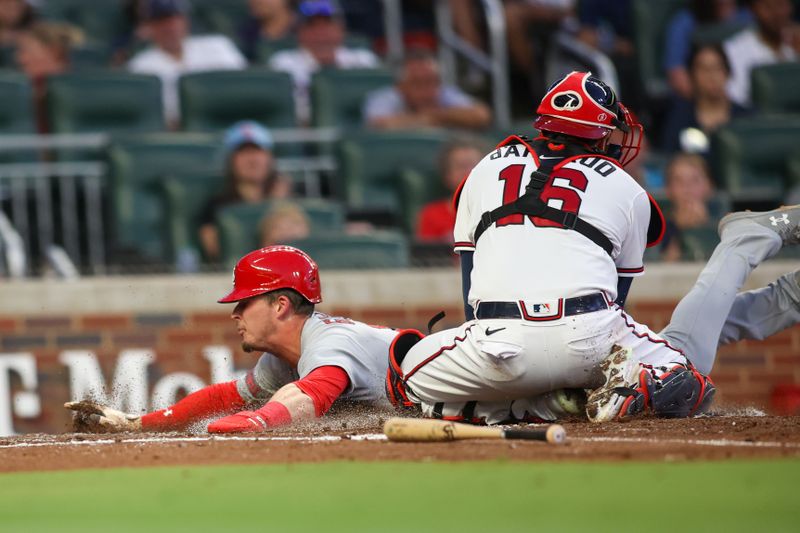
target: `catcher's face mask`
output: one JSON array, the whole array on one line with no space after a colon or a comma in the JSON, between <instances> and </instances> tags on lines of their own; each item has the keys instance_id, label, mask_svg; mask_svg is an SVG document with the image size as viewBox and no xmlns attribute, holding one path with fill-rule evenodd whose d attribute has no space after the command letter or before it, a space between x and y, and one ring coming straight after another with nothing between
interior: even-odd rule
<instances>
[{"instance_id":1,"label":"catcher's face mask","mask_svg":"<svg viewBox=\"0 0 800 533\"><path fill-rule=\"evenodd\" d=\"M616 124L618 130L623 135L618 139L616 135L608 136L607 145L604 151L608 156L618 160L621 166L625 166L632 161L638 156L641 146L643 135L643 127L633 116L630 112L622 103L617 103L619 109Z\"/></svg>"}]
</instances>

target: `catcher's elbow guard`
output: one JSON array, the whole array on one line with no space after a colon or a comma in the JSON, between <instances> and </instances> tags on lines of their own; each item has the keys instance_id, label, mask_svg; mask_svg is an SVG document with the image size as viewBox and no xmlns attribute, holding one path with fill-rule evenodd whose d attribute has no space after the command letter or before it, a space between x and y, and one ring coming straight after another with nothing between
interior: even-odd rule
<instances>
[{"instance_id":1,"label":"catcher's elbow guard","mask_svg":"<svg viewBox=\"0 0 800 533\"><path fill-rule=\"evenodd\" d=\"M411 329L400 330L390 345L389 354L389 362L386 380L386 393L387 397L394 407L400 410L416 409L417 404L409 399L407 395L404 379L404 375L400 365L411 348L426 336L417 330Z\"/></svg>"}]
</instances>

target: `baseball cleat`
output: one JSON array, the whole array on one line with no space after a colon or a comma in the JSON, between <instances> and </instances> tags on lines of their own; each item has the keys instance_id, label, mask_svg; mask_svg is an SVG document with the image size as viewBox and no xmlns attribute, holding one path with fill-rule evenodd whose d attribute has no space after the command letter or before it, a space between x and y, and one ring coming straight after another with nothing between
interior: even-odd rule
<instances>
[{"instance_id":1,"label":"baseball cleat","mask_svg":"<svg viewBox=\"0 0 800 533\"><path fill-rule=\"evenodd\" d=\"M783 206L774 210L762 212L756 212L746 211L731 213L722 218L718 227L718 232L721 238L723 232L729 229L745 226L751 224L757 224L773 231L781 237L784 246L800 244L800 204L791 206Z\"/></svg>"},{"instance_id":2,"label":"baseball cleat","mask_svg":"<svg viewBox=\"0 0 800 533\"><path fill-rule=\"evenodd\" d=\"M612 349L611 354L599 365L606 382L598 388L591 391L587 397L586 408L586 414L591 422L605 422L617 418L624 403L638 385L638 379L641 369L638 362L634 360L632 350L615 345Z\"/></svg>"}]
</instances>

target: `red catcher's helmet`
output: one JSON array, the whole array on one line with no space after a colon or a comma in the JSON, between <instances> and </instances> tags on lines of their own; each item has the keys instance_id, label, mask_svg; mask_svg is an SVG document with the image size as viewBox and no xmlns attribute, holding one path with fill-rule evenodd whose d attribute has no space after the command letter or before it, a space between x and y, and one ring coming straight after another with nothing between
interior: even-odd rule
<instances>
[{"instance_id":1,"label":"red catcher's helmet","mask_svg":"<svg viewBox=\"0 0 800 533\"><path fill-rule=\"evenodd\" d=\"M585 139L596 140L606 139L616 128L623 133L622 142L615 146L614 154L623 166L634 159L638 153L642 136L642 127L617 99L613 90L601 80L592 76L590 72L572 72L551 86L537 109L539 116L533 124L538 130L554 132Z\"/></svg>"},{"instance_id":2,"label":"red catcher's helmet","mask_svg":"<svg viewBox=\"0 0 800 533\"><path fill-rule=\"evenodd\" d=\"M222 303L231 303L279 289L293 289L313 304L321 303L321 289L317 264L304 252L291 246L277 245L266 247L252 252L241 258L236 265L233 272L233 290L217 302Z\"/></svg>"}]
</instances>

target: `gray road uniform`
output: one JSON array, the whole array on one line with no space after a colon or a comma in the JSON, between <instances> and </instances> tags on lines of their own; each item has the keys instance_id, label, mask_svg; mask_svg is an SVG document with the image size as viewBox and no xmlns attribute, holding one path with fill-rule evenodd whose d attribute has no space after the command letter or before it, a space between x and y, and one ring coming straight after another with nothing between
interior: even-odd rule
<instances>
[{"instance_id":1,"label":"gray road uniform","mask_svg":"<svg viewBox=\"0 0 800 533\"><path fill-rule=\"evenodd\" d=\"M237 381L237 389L242 398L248 402L265 401L283 386L303 378L317 368L325 366L338 366L348 374L350 384L339 399L370 402L376 402L385 400L384 383L387 370L389 346L398 332L389 328L369 325L342 317L333 317L316 311L306 322L301 333L301 356L296 369L269 353L262 354L254 368Z\"/></svg>"}]
</instances>

